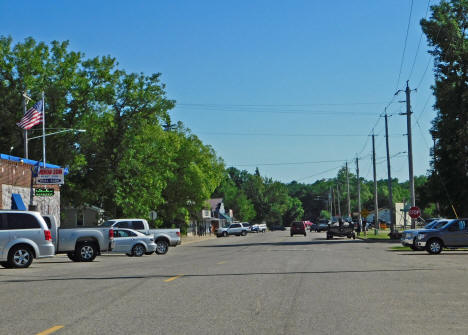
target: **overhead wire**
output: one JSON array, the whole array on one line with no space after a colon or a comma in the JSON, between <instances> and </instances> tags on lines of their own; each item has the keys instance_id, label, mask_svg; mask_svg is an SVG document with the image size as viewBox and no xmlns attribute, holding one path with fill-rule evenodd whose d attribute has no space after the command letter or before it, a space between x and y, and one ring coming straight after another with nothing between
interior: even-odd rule
<instances>
[{"instance_id":1,"label":"overhead wire","mask_svg":"<svg viewBox=\"0 0 468 335\"><path fill-rule=\"evenodd\" d=\"M424 33L421 29L421 32L417 46L417 47L411 68L408 78L408 80L410 80L412 76L413 72L417 59L417 58L422 40L423 34ZM427 20L427 16L429 11L431 0L428 0L425 17Z\"/></svg>"},{"instance_id":2,"label":"overhead wire","mask_svg":"<svg viewBox=\"0 0 468 335\"><path fill-rule=\"evenodd\" d=\"M411 0L411 2L409 16L406 32L405 37L403 51L401 59L399 72L395 90L397 90L399 85L405 56L407 43L410 25L412 16L413 6L414 0Z\"/></svg>"}]
</instances>

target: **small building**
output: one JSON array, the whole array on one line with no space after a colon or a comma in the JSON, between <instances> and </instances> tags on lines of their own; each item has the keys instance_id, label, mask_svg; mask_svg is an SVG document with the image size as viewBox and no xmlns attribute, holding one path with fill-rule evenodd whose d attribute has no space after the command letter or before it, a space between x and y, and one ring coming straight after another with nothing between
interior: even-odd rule
<instances>
[{"instance_id":1,"label":"small building","mask_svg":"<svg viewBox=\"0 0 468 335\"><path fill-rule=\"evenodd\" d=\"M4 154L0 154L0 209L36 210L45 215L54 215L60 224L60 185L47 185L35 184L35 179L33 175L33 168L38 166L43 163L37 161L13 156ZM47 163L45 168L61 168L59 166ZM66 168L65 174L69 173Z\"/></svg>"},{"instance_id":2,"label":"small building","mask_svg":"<svg viewBox=\"0 0 468 335\"><path fill-rule=\"evenodd\" d=\"M64 208L62 211L64 218L62 225L62 227L66 228L79 227L84 227L95 226L99 224L103 221L104 210L98 207L86 204L80 208L68 207Z\"/></svg>"}]
</instances>

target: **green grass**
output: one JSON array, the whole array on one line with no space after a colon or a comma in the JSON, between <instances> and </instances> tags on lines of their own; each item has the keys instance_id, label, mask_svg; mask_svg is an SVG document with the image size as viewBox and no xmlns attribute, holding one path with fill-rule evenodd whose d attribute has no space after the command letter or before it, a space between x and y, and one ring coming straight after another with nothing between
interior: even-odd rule
<instances>
[{"instance_id":1,"label":"green grass","mask_svg":"<svg viewBox=\"0 0 468 335\"><path fill-rule=\"evenodd\" d=\"M368 231L367 232L367 236L363 236L365 235L361 232L360 236L355 236L358 238L365 240L389 240L389 236L388 235L390 231L388 230L379 230L377 235L375 235L375 233L373 229Z\"/></svg>"},{"instance_id":2,"label":"green grass","mask_svg":"<svg viewBox=\"0 0 468 335\"><path fill-rule=\"evenodd\" d=\"M389 248L390 250L403 251L411 251L413 250L409 247L401 246L396 246Z\"/></svg>"}]
</instances>

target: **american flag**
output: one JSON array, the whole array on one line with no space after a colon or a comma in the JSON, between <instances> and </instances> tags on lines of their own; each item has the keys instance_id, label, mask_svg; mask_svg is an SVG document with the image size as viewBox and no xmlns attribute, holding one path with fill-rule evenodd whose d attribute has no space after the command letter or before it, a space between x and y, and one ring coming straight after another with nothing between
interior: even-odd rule
<instances>
[{"instance_id":1,"label":"american flag","mask_svg":"<svg viewBox=\"0 0 468 335\"><path fill-rule=\"evenodd\" d=\"M43 122L43 104L42 100L39 100L33 107L29 109L17 125L22 128L26 130L30 129L34 126Z\"/></svg>"}]
</instances>

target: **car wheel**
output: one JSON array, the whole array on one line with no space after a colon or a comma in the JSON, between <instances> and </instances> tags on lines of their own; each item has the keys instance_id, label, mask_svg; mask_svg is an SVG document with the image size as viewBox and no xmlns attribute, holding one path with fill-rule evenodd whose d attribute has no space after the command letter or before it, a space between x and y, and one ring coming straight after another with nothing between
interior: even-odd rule
<instances>
[{"instance_id":1,"label":"car wheel","mask_svg":"<svg viewBox=\"0 0 468 335\"><path fill-rule=\"evenodd\" d=\"M133 257L134 256L133 253L127 253L125 254L129 257Z\"/></svg>"},{"instance_id":2,"label":"car wheel","mask_svg":"<svg viewBox=\"0 0 468 335\"><path fill-rule=\"evenodd\" d=\"M411 245L409 246L413 251L417 251L418 249L415 245Z\"/></svg>"},{"instance_id":3,"label":"car wheel","mask_svg":"<svg viewBox=\"0 0 468 335\"><path fill-rule=\"evenodd\" d=\"M304 236L306 236L306 233L304 233Z\"/></svg>"},{"instance_id":4,"label":"car wheel","mask_svg":"<svg viewBox=\"0 0 468 335\"><path fill-rule=\"evenodd\" d=\"M146 251L146 249L144 245L140 244L136 244L132 249L132 254L136 257L140 257L144 255Z\"/></svg>"},{"instance_id":5,"label":"car wheel","mask_svg":"<svg viewBox=\"0 0 468 335\"><path fill-rule=\"evenodd\" d=\"M292 238L294 234L291 233L290 235Z\"/></svg>"},{"instance_id":6,"label":"car wheel","mask_svg":"<svg viewBox=\"0 0 468 335\"><path fill-rule=\"evenodd\" d=\"M10 251L8 257L8 265L15 268L25 268L29 267L33 260L33 256L32 252L30 248L26 246L14 246Z\"/></svg>"},{"instance_id":7,"label":"car wheel","mask_svg":"<svg viewBox=\"0 0 468 335\"><path fill-rule=\"evenodd\" d=\"M151 255L155 252L153 251L151 252L145 252L145 255Z\"/></svg>"},{"instance_id":8,"label":"car wheel","mask_svg":"<svg viewBox=\"0 0 468 335\"><path fill-rule=\"evenodd\" d=\"M157 240L156 243L157 247L156 248L156 253L159 255L163 255L167 253L168 251L169 246L168 241L164 239L159 239L161 240Z\"/></svg>"},{"instance_id":9,"label":"car wheel","mask_svg":"<svg viewBox=\"0 0 468 335\"><path fill-rule=\"evenodd\" d=\"M247 234L247 232L246 231L242 231L241 235L244 236L248 235Z\"/></svg>"},{"instance_id":10,"label":"car wheel","mask_svg":"<svg viewBox=\"0 0 468 335\"><path fill-rule=\"evenodd\" d=\"M70 260L74 262L79 262L80 260L75 256L77 255L73 252L69 252L68 251L67 256Z\"/></svg>"},{"instance_id":11,"label":"car wheel","mask_svg":"<svg viewBox=\"0 0 468 335\"><path fill-rule=\"evenodd\" d=\"M224 238L225 237L229 236L228 235L228 234L225 230L223 233Z\"/></svg>"},{"instance_id":12,"label":"car wheel","mask_svg":"<svg viewBox=\"0 0 468 335\"><path fill-rule=\"evenodd\" d=\"M78 243L75 253L78 260L82 262L91 262L96 258L97 254L97 248L95 244L91 242Z\"/></svg>"},{"instance_id":13,"label":"car wheel","mask_svg":"<svg viewBox=\"0 0 468 335\"><path fill-rule=\"evenodd\" d=\"M442 250L443 246L441 240L440 240L436 238L428 241L426 245L426 251L431 254L439 254Z\"/></svg>"}]
</instances>

